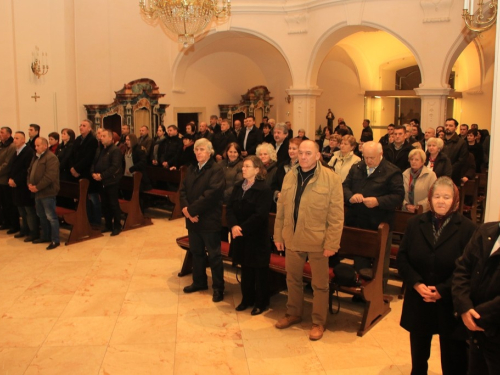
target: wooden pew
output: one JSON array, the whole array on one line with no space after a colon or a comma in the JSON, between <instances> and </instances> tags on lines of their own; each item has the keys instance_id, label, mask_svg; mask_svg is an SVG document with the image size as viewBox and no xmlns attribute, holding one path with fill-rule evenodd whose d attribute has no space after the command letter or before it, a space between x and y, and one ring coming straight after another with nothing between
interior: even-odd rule
<instances>
[{"instance_id":1,"label":"wooden pew","mask_svg":"<svg viewBox=\"0 0 500 375\"><path fill-rule=\"evenodd\" d=\"M78 183L61 180L60 183L60 190L57 196L78 200L76 211L62 207L56 207L56 212L59 217L72 226L68 240L65 244L68 245L90 239L97 238L102 236L100 229L93 229L88 221L87 210L87 195L89 184L89 180L85 179L80 179Z\"/></svg>"},{"instance_id":2,"label":"wooden pew","mask_svg":"<svg viewBox=\"0 0 500 375\"><path fill-rule=\"evenodd\" d=\"M373 259L373 279L362 283L360 287L352 288L335 285L333 268L329 268L330 292L330 312L334 313L332 307L334 293L337 289L345 293L358 296L365 301L365 308L357 336L362 336L391 311L390 302L384 300L383 289L383 262L389 229L388 223L381 223L377 231L362 230L357 228L344 227L341 240L341 248L338 253L344 257L362 256ZM192 256L189 250L189 241L188 236L177 238L177 244L186 251L183 264L178 276L183 276L192 272ZM272 252L270 262L270 270L279 274L286 275L285 262L285 257ZM221 241L221 251L224 260L230 260L228 255L229 247L228 242ZM307 262L304 267L303 276L304 280L311 281L312 276L310 266ZM270 234L274 233L275 214L269 214L269 226ZM222 216L225 217L225 211Z\"/></svg>"},{"instance_id":3,"label":"wooden pew","mask_svg":"<svg viewBox=\"0 0 500 375\"><path fill-rule=\"evenodd\" d=\"M142 172L135 172L132 177L127 176L123 176L120 182L120 189L130 191L132 191L132 195L130 200L119 199L120 209L127 215L123 229L124 231L141 227L153 224L150 218L144 216L141 210L139 197L140 193L140 185L142 177Z\"/></svg>"},{"instance_id":4,"label":"wooden pew","mask_svg":"<svg viewBox=\"0 0 500 375\"><path fill-rule=\"evenodd\" d=\"M472 221L476 223L478 221L477 214L478 197L479 179L477 175L474 179L469 180L466 182L461 184L460 189L460 195L459 212L465 215L469 214ZM469 197L472 201L472 205L465 205L465 197Z\"/></svg>"},{"instance_id":5,"label":"wooden pew","mask_svg":"<svg viewBox=\"0 0 500 375\"><path fill-rule=\"evenodd\" d=\"M186 170L185 166L180 167L178 170L171 170L159 167L148 166L146 172L152 184L154 185L158 182L164 182L178 185L177 190L173 191L155 188L142 193L155 197L167 198L175 205L170 219L171 220L183 217L180 206L180 196L179 192L181 184L184 178Z\"/></svg>"}]
</instances>

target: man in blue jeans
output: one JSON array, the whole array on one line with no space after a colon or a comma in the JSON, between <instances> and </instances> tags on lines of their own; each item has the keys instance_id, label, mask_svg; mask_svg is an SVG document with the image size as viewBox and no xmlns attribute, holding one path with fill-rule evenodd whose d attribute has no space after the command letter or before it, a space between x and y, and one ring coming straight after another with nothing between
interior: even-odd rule
<instances>
[{"instance_id":1,"label":"man in blue jeans","mask_svg":"<svg viewBox=\"0 0 500 375\"><path fill-rule=\"evenodd\" d=\"M32 242L35 243L50 243L46 249L51 250L56 248L60 245L59 232L59 222L56 213L56 197L59 191L59 160L53 153L47 152L48 146L48 141L44 138L40 137L35 140L35 145L36 155L33 159L28 171L28 189L35 194L35 198L36 212L40 219L42 234L40 238Z\"/></svg>"}]
</instances>

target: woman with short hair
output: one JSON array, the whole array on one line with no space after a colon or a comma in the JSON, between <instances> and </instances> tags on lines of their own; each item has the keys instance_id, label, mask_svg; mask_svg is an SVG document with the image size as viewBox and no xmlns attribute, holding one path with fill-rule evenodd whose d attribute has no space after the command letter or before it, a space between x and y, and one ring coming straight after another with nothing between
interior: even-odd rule
<instances>
[{"instance_id":1,"label":"woman with short hair","mask_svg":"<svg viewBox=\"0 0 500 375\"><path fill-rule=\"evenodd\" d=\"M275 149L272 144L266 143L261 143L256 150L256 154L262 162L267 171L265 178L266 182L271 189L275 189L276 185L276 179L275 177L277 169L277 154Z\"/></svg>"},{"instance_id":2,"label":"woman with short hair","mask_svg":"<svg viewBox=\"0 0 500 375\"><path fill-rule=\"evenodd\" d=\"M458 212L459 198L458 190L449 177L441 177L435 181L428 194L430 211L416 216L409 220L399 250L397 258L398 271L407 286L403 306L400 325L410 333L410 342L412 365L412 374L427 374L428 363L433 335L438 334L441 348L441 365L443 375L467 375L467 354L466 333L462 322L455 318L451 290L451 281L457 259L461 256L475 229L475 225Z\"/></svg>"},{"instance_id":3,"label":"woman with short hair","mask_svg":"<svg viewBox=\"0 0 500 375\"><path fill-rule=\"evenodd\" d=\"M60 180L72 180L72 176L70 172L70 167L69 165L72 154L73 148L73 144L75 140L75 133L72 129L66 128L61 129L61 141L56 149L55 153L59 160L60 174Z\"/></svg>"},{"instance_id":4,"label":"woman with short hair","mask_svg":"<svg viewBox=\"0 0 500 375\"><path fill-rule=\"evenodd\" d=\"M236 184L227 205L227 222L232 234L231 251L233 262L241 265L241 282L242 302L236 307L236 311L242 311L253 305L251 315L258 315L268 309L269 303L269 286L268 279L271 245L268 227L269 214L272 200L272 191L265 181L266 170L261 160L253 155L245 158L243 162L243 176L244 180Z\"/></svg>"},{"instance_id":5,"label":"woman with short hair","mask_svg":"<svg viewBox=\"0 0 500 375\"><path fill-rule=\"evenodd\" d=\"M224 170L225 178L224 204L228 204L227 203L230 197L235 184L243 180L242 173L242 169L243 163L241 155L241 149L237 142L232 142L227 145L225 152L224 151L225 158L217 163L222 166Z\"/></svg>"},{"instance_id":6,"label":"woman with short hair","mask_svg":"<svg viewBox=\"0 0 500 375\"><path fill-rule=\"evenodd\" d=\"M425 163L426 166L435 173L437 178L444 176L451 177L452 173L452 167L451 162L447 155L442 152L444 145L444 141L440 138L431 137L427 142L427 149L426 156L427 160Z\"/></svg>"},{"instance_id":7,"label":"woman with short hair","mask_svg":"<svg viewBox=\"0 0 500 375\"><path fill-rule=\"evenodd\" d=\"M428 193L431 187L436 180L437 179L435 173L424 165L426 158L425 152L420 149L412 149L409 154L408 159L410 163L410 167L403 172L403 177L405 192L405 196L401 210L415 213L420 206L424 208L422 212L426 212L429 210L428 197Z\"/></svg>"},{"instance_id":8,"label":"woman with short hair","mask_svg":"<svg viewBox=\"0 0 500 375\"><path fill-rule=\"evenodd\" d=\"M346 178L352 165L356 164L362 159L353 153L358 145L354 136L350 135L344 135L340 144L340 150L335 152L332 157L328 164L328 166L332 168L334 172L340 175L342 183Z\"/></svg>"}]
</instances>

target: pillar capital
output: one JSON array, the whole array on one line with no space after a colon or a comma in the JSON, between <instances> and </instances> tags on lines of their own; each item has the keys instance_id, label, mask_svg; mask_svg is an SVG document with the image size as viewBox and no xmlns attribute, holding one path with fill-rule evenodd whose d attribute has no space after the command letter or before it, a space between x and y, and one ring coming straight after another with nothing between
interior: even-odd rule
<instances>
[{"instance_id":1,"label":"pillar capital","mask_svg":"<svg viewBox=\"0 0 500 375\"><path fill-rule=\"evenodd\" d=\"M421 98L421 124L424 129L428 127L436 127L443 124L446 117L447 98L451 90L450 88L436 87L422 87L414 89L415 93Z\"/></svg>"},{"instance_id":2,"label":"pillar capital","mask_svg":"<svg viewBox=\"0 0 500 375\"><path fill-rule=\"evenodd\" d=\"M316 87L311 87L313 88L290 88L286 90L287 94L293 97L297 96L316 97L320 96L322 94L323 90Z\"/></svg>"},{"instance_id":3,"label":"pillar capital","mask_svg":"<svg viewBox=\"0 0 500 375\"><path fill-rule=\"evenodd\" d=\"M452 89L450 88L441 88L443 87L429 88L422 87L420 88L416 88L414 89L415 93L419 96L448 96Z\"/></svg>"}]
</instances>

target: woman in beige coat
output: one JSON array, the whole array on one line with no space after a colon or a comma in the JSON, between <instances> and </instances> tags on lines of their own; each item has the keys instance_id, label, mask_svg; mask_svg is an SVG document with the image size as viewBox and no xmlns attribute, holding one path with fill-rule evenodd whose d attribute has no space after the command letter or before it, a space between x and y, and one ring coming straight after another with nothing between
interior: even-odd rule
<instances>
[{"instance_id":1,"label":"woman in beige coat","mask_svg":"<svg viewBox=\"0 0 500 375\"><path fill-rule=\"evenodd\" d=\"M418 210L419 206L423 206L423 213L430 209L428 201L428 193L431 187L437 178L434 172L424 165L426 160L426 155L424 151L420 149L413 149L409 154L410 169L409 168L403 172L404 187L405 191L405 196L402 207L403 211L414 212Z\"/></svg>"},{"instance_id":2,"label":"woman in beige coat","mask_svg":"<svg viewBox=\"0 0 500 375\"><path fill-rule=\"evenodd\" d=\"M344 135L340 144L340 150L335 152L334 153L328 164L341 178L341 182L344 182L347 176L352 165L356 164L361 160L358 156L354 155L354 150L357 146L357 143L355 137L351 135Z\"/></svg>"}]
</instances>

